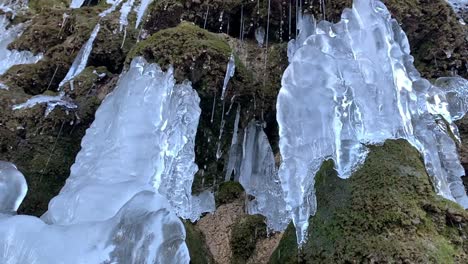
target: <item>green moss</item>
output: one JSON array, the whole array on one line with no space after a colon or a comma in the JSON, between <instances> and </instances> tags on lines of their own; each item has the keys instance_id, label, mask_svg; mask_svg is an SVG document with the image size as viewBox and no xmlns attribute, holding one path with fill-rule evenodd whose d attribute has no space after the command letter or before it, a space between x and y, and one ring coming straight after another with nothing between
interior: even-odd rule
<instances>
[{"instance_id":1,"label":"green moss","mask_svg":"<svg viewBox=\"0 0 468 264\"><path fill-rule=\"evenodd\" d=\"M206 244L204 235L197 227L188 221L184 221L184 225L186 230L186 243L189 250L190 258L190 264L207 264L214 263L214 260Z\"/></svg>"},{"instance_id":2,"label":"green moss","mask_svg":"<svg viewBox=\"0 0 468 264\"><path fill-rule=\"evenodd\" d=\"M237 182L229 181L228 182L224 182L220 184L219 188L215 195L216 203L217 206L224 204L230 203L240 198L244 192L244 191L243 187Z\"/></svg>"},{"instance_id":3,"label":"green moss","mask_svg":"<svg viewBox=\"0 0 468 264\"><path fill-rule=\"evenodd\" d=\"M293 232L286 233L280 245L270 260L274 263L285 263L294 261L328 263L363 262L404 262L429 263L465 263L468 259L468 245L461 237L467 237L468 214L457 205L436 195L433 189L418 152L404 140L388 141L382 146L373 147L364 165L347 180L339 179L332 168L332 162L325 163L315 180L318 210L315 216L311 218L308 239L301 252L295 251L294 254L280 255L279 252L285 252L287 248L291 248L295 236Z\"/></svg>"},{"instance_id":4,"label":"green moss","mask_svg":"<svg viewBox=\"0 0 468 264\"><path fill-rule=\"evenodd\" d=\"M243 217L232 227L230 244L233 255L232 263L246 263L246 262L254 252L256 246L257 240L261 238L265 238L267 234L265 220L263 216L257 215L248 215Z\"/></svg>"}]
</instances>

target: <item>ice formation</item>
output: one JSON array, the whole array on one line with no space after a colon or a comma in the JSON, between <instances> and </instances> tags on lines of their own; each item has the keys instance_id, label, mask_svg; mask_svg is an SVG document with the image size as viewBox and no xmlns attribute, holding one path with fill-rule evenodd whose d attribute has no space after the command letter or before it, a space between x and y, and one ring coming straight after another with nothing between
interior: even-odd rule
<instances>
[{"instance_id":1,"label":"ice formation","mask_svg":"<svg viewBox=\"0 0 468 264\"><path fill-rule=\"evenodd\" d=\"M26 195L28 189L26 181L22 173L18 171L15 165L8 162L0 161L0 220L1 218L1 214L7 214L16 212L20 205Z\"/></svg>"},{"instance_id":2,"label":"ice formation","mask_svg":"<svg viewBox=\"0 0 468 264\"><path fill-rule=\"evenodd\" d=\"M230 181L233 174L234 176L234 180L237 181L239 176L241 160L242 147L241 143L239 139L239 129L240 115L240 111L241 107L238 105L235 118L233 135L229 152L228 162L227 164L225 177L225 181Z\"/></svg>"},{"instance_id":3,"label":"ice formation","mask_svg":"<svg viewBox=\"0 0 468 264\"><path fill-rule=\"evenodd\" d=\"M264 47L263 46L265 42L265 29L262 27L258 27L255 31L255 38L257 42L260 47Z\"/></svg>"},{"instance_id":4,"label":"ice formation","mask_svg":"<svg viewBox=\"0 0 468 264\"><path fill-rule=\"evenodd\" d=\"M267 224L270 229L277 231L281 231L286 228L290 220L289 213L286 209L286 205L283 192L276 168L274 155L267 137L263 130L263 124L256 121L251 121L245 130L244 138L242 146L242 160L239 175L240 173L239 182L244 188L246 193L256 198L247 202L247 210L249 214L261 214L267 218Z\"/></svg>"},{"instance_id":5,"label":"ice formation","mask_svg":"<svg viewBox=\"0 0 468 264\"><path fill-rule=\"evenodd\" d=\"M70 6L70 8L74 9L79 8L84 4L85 0L72 0Z\"/></svg>"},{"instance_id":6,"label":"ice formation","mask_svg":"<svg viewBox=\"0 0 468 264\"><path fill-rule=\"evenodd\" d=\"M141 0L141 2L137 10L137 17L135 25L135 28L138 28L148 7L152 2L154 0Z\"/></svg>"},{"instance_id":7,"label":"ice formation","mask_svg":"<svg viewBox=\"0 0 468 264\"><path fill-rule=\"evenodd\" d=\"M22 64L30 64L38 62L44 56L41 54L35 55L29 51L25 51L9 50L8 45L21 35L24 28L24 24L20 24L12 26L10 26L10 22L6 15L0 15L0 75L4 73L11 67L15 65Z\"/></svg>"},{"instance_id":8,"label":"ice formation","mask_svg":"<svg viewBox=\"0 0 468 264\"><path fill-rule=\"evenodd\" d=\"M107 4L111 4L111 7L100 13L99 17L104 17L113 12L114 12L119 5L122 4L120 11L120 22L121 30L128 25L128 16L131 11L135 3L135 0L126 0L128 1L120 0L107 0ZM136 13L137 17L135 24L135 28L138 28L144 16L147 9L153 0L141 0L139 6L133 9Z\"/></svg>"},{"instance_id":9,"label":"ice formation","mask_svg":"<svg viewBox=\"0 0 468 264\"><path fill-rule=\"evenodd\" d=\"M227 65L226 68L226 72L224 80L222 89L221 100L224 100L226 89L227 91L227 87L230 80L234 75L235 73L235 59L233 54L231 54Z\"/></svg>"},{"instance_id":10,"label":"ice formation","mask_svg":"<svg viewBox=\"0 0 468 264\"><path fill-rule=\"evenodd\" d=\"M87 221L102 221L114 215L135 194L144 190L156 191L167 198L177 214L183 218L195 219L199 216L192 213L191 185L197 168L194 162L194 141L200 113L199 98L189 83L175 85L172 68L165 73L155 64L148 64L141 58L135 58L132 63L129 71L122 76L116 89L104 101L98 110L94 121L82 141L82 148L71 170L71 174L61 192L49 203L49 210L44 218L47 222L66 225ZM109 203L108 197L113 197L113 202Z\"/></svg>"},{"instance_id":11,"label":"ice formation","mask_svg":"<svg viewBox=\"0 0 468 264\"><path fill-rule=\"evenodd\" d=\"M290 64L282 77L282 84L277 103L281 153L283 159L279 173L287 205L296 228L299 243L305 242L309 216L314 214L316 207L314 184L314 176L324 160L333 158L339 177L348 178L365 160L368 150L365 144L380 144L389 139L402 138L407 140L421 152L428 172L432 178L437 193L448 199L456 201L467 209L468 200L460 177L464 175L464 170L459 161L454 142L447 132L446 122L452 128L451 119L444 122L438 117L451 116L444 91L422 78L414 66L407 37L382 2L375 0L355 0L352 9L344 9L340 22L335 24L325 21L315 24L311 18L303 18L298 40L289 44ZM456 97L467 99L461 95ZM308 20L312 23L303 23Z\"/></svg>"},{"instance_id":12,"label":"ice formation","mask_svg":"<svg viewBox=\"0 0 468 264\"><path fill-rule=\"evenodd\" d=\"M100 24L98 23L93 30L88 40L85 44L80 50L77 56L74 60L71 66L64 79L60 82L59 87L61 87L67 83L67 82L72 82L74 78L78 75L85 69L90 55L92 50L94 41L97 36L100 29ZM73 84L71 83L71 89L73 89Z\"/></svg>"},{"instance_id":13,"label":"ice formation","mask_svg":"<svg viewBox=\"0 0 468 264\"><path fill-rule=\"evenodd\" d=\"M59 95L55 96L41 95L37 95L32 97L25 102L20 104L14 105L11 109L16 110L31 108L39 104L46 104L45 116L47 117L58 105L66 109L76 109L77 105L73 103L73 101L69 98L62 92Z\"/></svg>"},{"instance_id":14,"label":"ice formation","mask_svg":"<svg viewBox=\"0 0 468 264\"><path fill-rule=\"evenodd\" d=\"M185 229L179 217L197 221L201 213L215 210L213 193L208 190L192 197L191 187L197 167L195 163L194 142L200 114L200 98L189 82L175 84L172 67L165 73L157 64L148 64L142 57L133 60L128 71L122 74L114 91L106 97L96 113L95 119L82 141L82 147L71 170L71 174L61 192L49 202L49 211L39 219L34 217L5 215L11 209L0 209L0 263L50 263L189 263L190 259L185 241ZM1 201L13 201L4 204L15 210L25 191L25 184L16 184L23 178L13 165L5 163L9 169L7 181L4 176L3 163L0 163L0 184L7 182L8 191L6 196L0 196ZM32 242L31 237L34 233L38 236ZM65 255L56 253L66 251Z\"/></svg>"}]
</instances>

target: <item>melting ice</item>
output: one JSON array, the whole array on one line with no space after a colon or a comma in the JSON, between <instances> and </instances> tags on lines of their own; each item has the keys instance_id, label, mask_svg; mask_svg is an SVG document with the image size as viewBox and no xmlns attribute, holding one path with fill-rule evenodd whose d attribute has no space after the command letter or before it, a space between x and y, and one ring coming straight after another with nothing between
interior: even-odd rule
<instances>
[{"instance_id":1,"label":"melting ice","mask_svg":"<svg viewBox=\"0 0 468 264\"><path fill-rule=\"evenodd\" d=\"M194 220L198 218L200 213L214 210L214 197L210 191L191 197L191 186L197 167L194 161L194 141L200 114L199 97L188 82L175 84L172 68L164 72L155 64L148 64L143 58L134 58L128 72L122 74L114 91L106 97L96 113L95 119L82 141L82 147L65 185L57 196L50 201L48 212L39 219L28 216L8 216L2 206L0 220L0 262L43 263L189 263L189 256L185 241L185 229L177 215ZM0 181L6 178L13 182L7 183L9 194L1 201L11 201L9 207L16 209L18 203L24 196L24 185L15 179L22 175L11 165L7 171L2 170L0 162ZM17 175L4 177L5 173Z\"/></svg>"},{"instance_id":2,"label":"melting ice","mask_svg":"<svg viewBox=\"0 0 468 264\"><path fill-rule=\"evenodd\" d=\"M466 113L466 80L456 78L460 84L450 85L447 91L431 84L420 76L414 66L407 38L397 22L391 16L384 4L376 0L355 0L352 9L345 9L339 22L335 24L325 21L315 24L312 18L302 18L299 39L289 45L290 64L283 76L277 103L281 153L283 160L279 173L287 204L297 230L298 243L305 242L309 216L315 214L316 206L314 186L314 176L325 159L333 159L339 176L347 179L364 161L369 151L364 144L380 144L389 139L404 138L420 151L438 194L456 201L467 209L468 200L460 177L464 175L464 170L459 161L455 143L446 131L456 126L451 122ZM448 117L444 122L439 117Z\"/></svg>"}]
</instances>

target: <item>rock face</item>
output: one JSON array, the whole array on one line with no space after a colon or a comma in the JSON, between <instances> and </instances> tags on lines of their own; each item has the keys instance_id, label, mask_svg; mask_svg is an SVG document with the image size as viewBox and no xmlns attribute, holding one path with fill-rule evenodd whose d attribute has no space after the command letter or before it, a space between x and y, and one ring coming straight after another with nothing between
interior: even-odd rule
<instances>
[{"instance_id":1,"label":"rock face","mask_svg":"<svg viewBox=\"0 0 468 264\"><path fill-rule=\"evenodd\" d=\"M177 81L189 79L200 96L202 111L196 141L196 162L200 168L193 186L194 194L212 187L217 195L218 212L203 218L196 224L185 223L190 254L193 263L265 263L276 246L279 235L270 240L264 236L262 219L245 216L242 189L230 182L221 186L234 127L236 108L240 106L239 129L244 129L252 119L266 121L265 131L278 158L278 132L275 107L281 76L287 65L285 41L295 37L295 2L274 0L247 1L235 0L160 0L152 2L139 29L134 28L135 14L129 16L130 26L120 32L119 13L115 12L100 20L101 26L86 68L74 81L74 90L67 84L63 89L78 107L74 111L58 108L44 118L44 105L13 112L12 105L24 102L33 95L56 95L58 86L99 19L98 14L109 7L104 0L91 1L79 9L69 9L69 0L29 0L29 9L10 17L11 23L30 22L25 31L9 48L44 53L44 58L36 64L16 65L0 77L0 82L8 86L9 90L0 89L0 159L15 163L28 182L29 191L18 212L39 216L46 211L48 202L63 186L86 130L93 121L96 109L115 84L121 71L126 68L133 57L139 55L166 68L172 63ZM419 156L406 142L391 141L380 147L374 147L364 167L347 181L337 179L328 163L323 166L316 183L319 212L310 220L309 241L299 253L292 227L286 230L279 246L269 260L274 263L320 262L418 262L463 263L467 261L468 247L466 243L468 215L454 204L435 196ZM457 73L467 79L467 63L466 26L461 25L446 0L385 0L385 4L407 33L418 70L428 80ZM343 8L351 5L351 0L326 1L325 9L315 0L301 8L319 18L324 15L328 20L337 21ZM231 54L235 56L236 72L228 85L225 101L219 99L228 60ZM270 7L269 48L259 47L255 39L255 30L260 27L267 28L269 2ZM466 118L458 123L464 143L468 141L468 123ZM460 145L462 163L468 168L467 143ZM215 239L220 232L229 232L219 244ZM226 225L217 229L212 226L213 219ZM218 144L222 155L217 159ZM259 229L258 236L250 236ZM289 11L292 16L289 24Z\"/></svg>"}]
</instances>

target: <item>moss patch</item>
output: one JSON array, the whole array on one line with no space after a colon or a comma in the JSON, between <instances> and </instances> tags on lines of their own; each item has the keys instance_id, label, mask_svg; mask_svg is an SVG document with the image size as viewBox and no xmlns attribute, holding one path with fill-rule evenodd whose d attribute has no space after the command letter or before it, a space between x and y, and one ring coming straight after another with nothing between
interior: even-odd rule
<instances>
[{"instance_id":1,"label":"moss patch","mask_svg":"<svg viewBox=\"0 0 468 264\"><path fill-rule=\"evenodd\" d=\"M244 192L244 190L242 186L237 182L229 181L230 182L225 182L221 183L218 190L215 195L216 203L217 206L224 204L230 203L240 198Z\"/></svg>"},{"instance_id":2,"label":"moss patch","mask_svg":"<svg viewBox=\"0 0 468 264\"><path fill-rule=\"evenodd\" d=\"M291 250L295 235L294 231L285 234L282 242L271 258L271 263L293 263L297 261L301 263L318 262L322 263L383 262L451 263L466 263L468 259L468 243L463 238L468 236L468 214L456 204L439 197L435 194L418 152L405 141L387 141L383 146L373 147L364 165L348 180L339 179L332 169L331 163L325 163L316 178L316 183L318 210L315 216L311 218L308 241L300 252L280 254Z\"/></svg>"},{"instance_id":3,"label":"moss patch","mask_svg":"<svg viewBox=\"0 0 468 264\"><path fill-rule=\"evenodd\" d=\"M248 215L239 219L239 221L232 227L231 234L231 238L230 243L233 255L232 263L246 263L246 262L254 252L256 245L258 239L265 238L267 234L267 227L265 223L265 217L258 215Z\"/></svg>"},{"instance_id":4,"label":"moss patch","mask_svg":"<svg viewBox=\"0 0 468 264\"><path fill-rule=\"evenodd\" d=\"M196 226L188 221L184 221L184 225L186 230L186 243L189 250L190 258L191 258L190 263L195 264L209 264L214 263L213 258L206 244L204 235Z\"/></svg>"}]
</instances>

